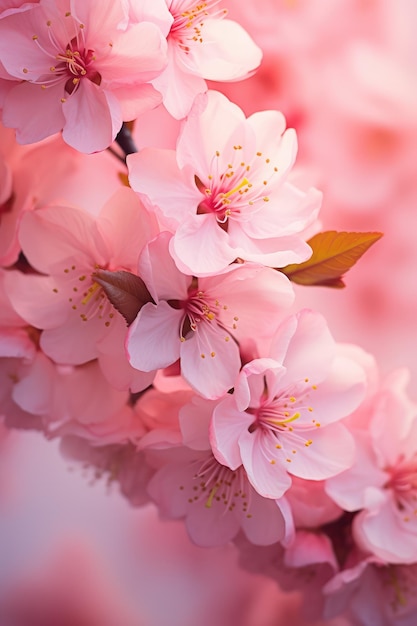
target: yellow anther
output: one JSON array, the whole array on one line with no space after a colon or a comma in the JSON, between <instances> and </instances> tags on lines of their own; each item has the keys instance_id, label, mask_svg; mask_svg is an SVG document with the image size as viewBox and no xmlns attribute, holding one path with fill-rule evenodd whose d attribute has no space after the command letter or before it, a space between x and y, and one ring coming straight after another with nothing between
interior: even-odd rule
<instances>
[{"instance_id":1,"label":"yellow anther","mask_svg":"<svg viewBox=\"0 0 417 626\"><path fill-rule=\"evenodd\" d=\"M94 282L92 286L89 288L87 293L81 302L85 306L90 300L95 293L100 289L100 285L98 283Z\"/></svg>"}]
</instances>

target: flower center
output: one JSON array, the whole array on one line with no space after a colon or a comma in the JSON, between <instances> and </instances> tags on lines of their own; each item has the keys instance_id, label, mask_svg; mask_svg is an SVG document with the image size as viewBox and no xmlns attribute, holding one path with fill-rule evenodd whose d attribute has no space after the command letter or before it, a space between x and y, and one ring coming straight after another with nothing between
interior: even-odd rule
<instances>
[{"instance_id":1,"label":"flower center","mask_svg":"<svg viewBox=\"0 0 417 626\"><path fill-rule=\"evenodd\" d=\"M200 346L200 355L203 359L210 355L213 359L216 355L215 350L211 347L212 341L212 335L210 331L224 333L224 342L231 342L233 331L237 330L237 325L239 317L230 312L228 305L220 303L218 299L203 291L198 286L198 279L193 278L188 291L188 298L182 301L174 300L167 301L172 308L179 310L183 310L184 314L181 320L179 331L179 337L181 342L185 342L194 334Z\"/></svg>"},{"instance_id":2,"label":"flower center","mask_svg":"<svg viewBox=\"0 0 417 626\"><path fill-rule=\"evenodd\" d=\"M250 492L244 468L240 467L234 471L220 464L211 453L204 461L193 462L194 465L198 464L198 468L194 475L193 480L189 485L190 491L188 500L189 504L203 501L206 509L211 509L215 506L223 507L224 513L232 512L237 508L249 518L253 515L249 512L251 503ZM178 489L185 490L185 485L180 485Z\"/></svg>"},{"instance_id":3,"label":"flower center","mask_svg":"<svg viewBox=\"0 0 417 626\"><path fill-rule=\"evenodd\" d=\"M396 565L390 564L385 566L375 565L382 579L382 584L386 597L386 601L391 607L394 614L400 614L407 610L413 604L417 580L417 567L414 565Z\"/></svg>"},{"instance_id":4,"label":"flower center","mask_svg":"<svg viewBox=\"0 0 417 626\"><path fill-rule=\"evenodd\" d=\"M197 214L213 213L220 227L227 231L229 218L242 222L250 220L271 199L265 193L272 180L278 171L278 167L273 165L269 158L264 158L263 153L258 151L249 163L242 159L243 146L235 144L233 156L225 167L221 165L220 151L216 151L210 165L210 171L203 180L195 176L195 182L203 197L197 209Z\"/></svg>"},{"instance_id":5,"label":"flower center","mask_svg":"<svg viewBox=\"0 0 417 626\"><path fill-rule=\"evenodd\" d=\"M265 436L264 440L265 446L264 453L272 465L277 461L271 453L273 449L278 450L277 454L284 454L286 462L292 463L291 456L296 454L297 450L292 448L302 446L308 448L313 444L313 440L310 436L313 428L320 428L321 424L311 415L314 411L309 401L311 392L317 389L317 385L309 385L309 379L305 378L303 382L297 383L285 389L272 399L268 399L267 392L267 385L265 380L264 399L259 408L253 409L249 408L247 412L255 415L255 421L249 426L249 433L261 428Z\"/></svg>"},{"instance_id":6,"label":"flower center","mask_svg":"<svg viewBox=\"0 0 417 626\"><path fill-rule=\"evenodd\" d=\"M94 281L88 271L85 273L74 265L64 268L65 281L60 288L56 287L52 289L57 295L64 291L72 311L79 315L80 321L87 322L93 319L103 320L104 326L109 327L115 315L114 308L106 296L104 291L100 285Z\"/></svg>"},{"instance_id":7,"label":"flower center","mask_svg":"<svg viewBox=\"0 0 417 626\"><path fill-rule=\"evenodd\" d=\"M81 80L85 78L97 85L101 85L102 77L94 68L94 62L96 58L94 50L87 48L85 36L85 25L75 20L70 12L66 12L62 22L58 26L61 31L63 26L66 31L76 32L69 43L64 44L54 32L52 20L47 20L47 37L41 37L35 33L32 37L33 41L51 61L48 74L32 79L30 68L24 68L23 73L27 75L28 81L40 85L43 90L64 82L65 93L69 95L73 94L79 86ZM67 98L63 97L60 102L65 102ZM110 49L113 44L109 43Z\"/></svg>"},{"instance_id":8,"label":"flower center","mask_svg":"<svg viewBox=\"0 0 417 626\"><path fill-rule=\"evenodd\" d=\"M212 19L215 18L222 19L227 13L227 9L215 9L221 0L209 0L206 2L195 2L195 0L174 0L171 4L170 11L174 18L171 28L169 36L174 37L181 49L187 54L190 52L190 46L203 42L203 33L204 21L208 18Z\"/></svg>"},{"instance_id":9,"label":"flower center","mask_svg":"<svg viewBox=\"0 0 417 626\"><path fill-rule=\"evenodd\" d=\"M61 62L55 69L55 75L68 76L65 85L65 90L68 94L72 94L77 87L81 79L85 77L99 86L101 82L101 75L93 70L92 63L95 59L93 50L84 50L81 52L70 47L66 49L65 54L57 54L56 59Z\"/></svg>"},{"instance_id":10,"label":"flower center","mask_svg":"<svg viewBox=\"0 0 417 626\"><path fill-rule=\"evenodd\" d=\"M416 455L411 459L407 461L402 459L394 468L387 468L390 477L385 487L394 491L398 509L403 515L403 521L408 522L413 520L417 523L417 459Z\"/></svg>"}]
</instances>

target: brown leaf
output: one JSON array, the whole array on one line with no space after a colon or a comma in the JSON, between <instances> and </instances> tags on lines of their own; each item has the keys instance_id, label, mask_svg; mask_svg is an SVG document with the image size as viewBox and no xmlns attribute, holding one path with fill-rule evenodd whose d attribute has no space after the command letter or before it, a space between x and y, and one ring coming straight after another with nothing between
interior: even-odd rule
<instances>
[{"instance_id":1,"label":"brown leaf","mask_svg":"<svg viewBox=\"0 0 417 626\"><path fill-rule=\"evenodd\" d=\"M342 277L374 243L382 237L382 233L376 232L347 232L327 231L316 234L308 242L313 251L312 257L303 263L288 265L280 270L290 278L290 280L298 284L326 286L336 288L341 288L345 287Z\"/></svg>"},{"instance_id":2,"label":"brown leaf","mask_svg":"<svg viewBox=\"0 0 417 626\"><path fill-rule=\"evenodd\" d=\"M103 289L112 305L120 312L129 326L133 322L143 305L153 301L151 296L142 279L138 276L126 271L112 271L100 269L93 274L94 281L98 283Z\"/></svg>"}]
</instances>

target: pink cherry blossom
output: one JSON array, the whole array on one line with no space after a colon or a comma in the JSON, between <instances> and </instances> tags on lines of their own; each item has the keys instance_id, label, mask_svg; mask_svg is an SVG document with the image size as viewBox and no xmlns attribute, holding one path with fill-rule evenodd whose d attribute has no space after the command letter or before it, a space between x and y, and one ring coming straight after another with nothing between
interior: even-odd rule
<instances>
[{"instance_id":1,"label":"pink cherry blossom","mask_svg":"<svg viewBox=\"0 0 417 626\"><path fill-rule=\"evenodd\" d=\"M192 389L182 390L177 390L170 392L162 392L156 389L149 389L143 393L136 403L134 407L135 412L143 425L145 432L138 444L138 449L164 449L183 444L178 417L179 410L192 398L193 394Z\"/></svg>"},{"instance_id":2,"label":"pink cherry blossom","mask_svg":"<svg viewBox=\"0 0 417 626\"><path fill-rule=\"evenodd\" d=\"M292 519L290 509L284 498L276 502L260 497L249 483L244 468L240 467L233 471L218 462L213 456L208 439L208 426L214 403L197 397L180 409L179 417L185 445L178 449L175 457L169 450L165 462L152 479L149 485L149 493L158 505L162 514L171 518L185 518L186 527L191 539L199 545L206 546L222 545L234 538L241 528L250 541L258 545L268 545L281 540L287 541L292 532Z\"/></svg>"},{"instance_id":3,"label":"pink cherry blossom","mask_svg":"<svg viewBox=\"0 0 417 626\"><path fill-rule=\"evenodd\" d=\"M330 497L325 490L325 481L312 481L292 476L292 485L286 493L286 497L290 504L293 514L295 524L297 528L316 528L334 521L341 516L343 511Z\"/></svg>"},{"instance_id":4,"label":"pink cherry blossom","mask_svg":"<svg viewBox=\"0 0 417 626\"><path fill-rule=\"evenodd\" d=\"M254 545L241 535L235 541L239 554L240 565L252 572L271 578L278 584L280 589L287 592L298 591L300 596L299 623L305 626L322 615L325 600L322 591L325 584L331 580L339 569L331 542L325 534L315 529L314 531L298 530L289 545L284 547L277 544L273 546L258 546ZM314 626L337 626L340 622L314 622ZM343 622L343 626L349 626Z\"/></svg>"},{"instance_id":5,"label":"pink cherry blossom","mask_svg":"<svg viewBox=\"0 0 417 626\"><path fill-rule=\"evenodd\" d=\"M275 267L306 260L312 253L303 236L303 230L313 223L317 216L321 198L318 191L311 189L305 194L286 180L296 156L297 144L294 130L285 130L285 119L277 110L257 113L246 119L242 111L218 92L209 92L207 108L200 114L202 100L197 102L195 111L187 118L178 142L177 151L146 149L128 157L129 179L132 187L148 199L148 204L154 205L163 225L175 233L170 248L180 270L198 275L205 275L221 271L237 257Z\"/></svg>"},{"instance_id":6,"label":"pink cherry blossom","mask_svg":"<svg viewBox=\"0 0 417 626\"><path fill-rule=\"evenodd\" d=\"M50 207L24 213L20 231L22 248L31 265L45 276L13 272L8 275L8 286L10 299L18 312L29 324L44 330L40 342L45 353L59 363L74 364L84 363L99 356L98 342L106 336L112 326L120 326L119 332L115 332L115 341L123 342L126 328L123 318L112 306L93 276L97 268L113 270L131 270L136 267L138 254L147 240L154 236L156 229L155 223L130 189L121 188L105 205L96 219L82 210L68 207ZM147 376L145 386L150 383Z\"/></svg>"},{"instance_id":7,"label":"pink cherry blossom","mask_svg":"<svg viewBox=\"0 0 417 626\"><path fill-rule=\"evenodd\" d=\"M113 389L104 377L96 360L78 367L57 365L37 349L28 334L21 329L16 329L3 338L0 331L0 346L1 356L6 358L0 358L0 372L2 391L0 395L0 409L10 427L21 428L41 428L50 435L68 434L81 436L99 445L139 439L145 430L141 422L128 404L129 394Z\"/></svg>"},{"instance_id":8,"label":"pink cherry blossom","mask_svg":"<svg viewBox=\"0 0 417 626\"><path fill-rule=\"evenodd\" d=\"M32 143L62 130L64 140L78 150L89 153L105 149L112 143L124 120L134 119L143 111L157 105L161 97L149 82L163 70L166 64L166 41L156 24L145 22L129 25L128 6L123 0L107 0L98 4L92 0L40 0L39 4L28 6L26 10L14 12L0 20L0 59L11 79L22 81L7 93L3 107L3 122L6 126L16 128L18 142Z\"/></svg>"},{"instance_id":9,"label":"pink cherry blossom","mask_svg":"<svg viewBox=\"0 0 417 626\"><path fill-rule=\"evenodd\" d=\"M222 463L235 470L242 462L251 483L263 497L280 498L291 486L290 474L309 480L321 480L337 474L352 465L354 458L354 441L348 430L338 421L355 409L363 397L365 386L365 375L360 365L340 354L323 317L312 311L304 310L282 324L276 335L270 358L257 359L244 366L234 386L234 393L225 397L214 410L211 428L211 442L215 456Z\"/></svg>"},{"instance_id":10,"label":"pink cherry blossom","mask_svg":"<svg viewBox=\"0 0 417 626\"><path fill-rule=\"evenodd\" d=\"M350 623L360 626L370 626L374 624L381 626L414 626L417 607L415 591L417 580L417 565L386 565L374 557L364 557L355 554L355 558L349 557L346 567L338 573L325 585L323 590L325 599L324 618L329 619L345 610Z\"/></svg>"},{"instance_id":11,"label":"pink cherry blossom","mask_svg":"<svg viewBox=\"0 0 417 626\"><path fill-rule=\"evenodd\" d=\"M22 328L0 328L0 417L5 419L6 426L15 427L23 426L35 428L39 428L39 421L16 402L15 397L15 387L17 382L30 371L36 355L36 349L34 344L26 331Z\"/></svg>"},{"instance_id":12,"label":"pink cherry blossom","mask_svg":"<svg viewBox=\"0 0 417 626\"><path fill-rule=\"evenodd\" d=\"M327 492L340 505L350 511L360 510L354 521L354 536L361 548L372 553L382 560L394 563L414 563L417 558L417 405L409 400L405 391L408 378L406 370L398 370L385 380L381 389L374 396L368 433L353 431L358 445L357 457L354 466L339 476L328 481Z\"/></svg>"},{"instance_id":13,"label":"pink cherry blossom","mask_svg":"<svg viewBox=\"0 0 417 626\"><path fill-rule=\"evenodd\" d=\"M205 92L207 87L204 79L224 81L233 81L247 77L259 66L263 53L243 28L236 22L226 19L227 10L220 7L220 0L210 0L203 2L192 0L165 0L173 20L168 35L168 65L165 71L152 82L156 88L162 92L164 104L170 113L176 118L184 118L189 112L195 97L200 93Z\"/></svg>"},{"instance_id":14,"label":"pink cherry blossom","mask_svg":"<svg viewBox=\"0 0 417 626\"><path fill-rule=\"evenodd\" d=\"M9 266L16 261L21 250L18 238L18 230L23 212L51 204L66 206L86 206L91 214L98 214L103 205L120 186L120 179L112 156L106 152L90 155L80 153L64 143L60 135L34 146L21 146L8 140L5 130L14 134L10 129L1 129L1 139L5 141L8 154L5 161L7 180L3 180L4 202L0 201L0 265ZM0 179L2 167L0 163Z\"/></svg>"},{"instance_id":15,"label":"pink cherry blossom","mask_svg":"<svg viewBox=\"0 0 417 626\"><path fill-rule=\"evenodd\" d=\"M181 374L189 384L200 393L209 398L217 398L224 394L233 384L241 365L238 343L240 337L248 334L264 336L272 334L276 328L282 311L292 303L293 294L291 286L282 274L255 264L235 264L217 276L196 279L179 271L169 254L168 246L172 239L170 233L162 233L146 247L140 257L138 271L154 300L144 305L129 330L126 346L131 366L145 372L166 367L181 359ZM257 324L257 313L260 309L262 313L261 321Z\"/></svg>"}]
</instances>

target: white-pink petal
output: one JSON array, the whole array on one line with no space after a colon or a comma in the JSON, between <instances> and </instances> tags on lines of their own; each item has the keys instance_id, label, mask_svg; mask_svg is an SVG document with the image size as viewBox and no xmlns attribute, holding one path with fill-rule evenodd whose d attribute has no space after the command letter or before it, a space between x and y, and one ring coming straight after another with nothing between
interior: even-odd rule
<instances>
[{"instance_id":1,"label":"white-pink petal","mask_svg":"<svg viewBox=\"0 0 417 626\"><path fill-rule=\"evenodd\" d=\"M242 463L238 441L242 430L246 429L253 423L253 417L236 409L236 405L232 396L227 396L214 410L210 428L210 443L212 447L214 455L219 462L233 470L237 469Z\"/></svg>"},{"instance_id":2,"label":"white-pink petal","mask_svg":"<svg viewBox=\"0 0 417 626\"><path fill-rule=\"evenodd\" d=\"M161 301L157 306L151 303L144 305L129 330L126 345L129 361L132 366L141 371L148 372L171 365L180 357L180 323L184 313L180 310L175 310L166 301Z\"/></svg>"},{"instance_id":3,"label":"white-pink petal","mask_svg":"<svg viewBox=\"0 0 417 626\"><path fill-rule=\"evenodd\" d=\"M65 119L63 131L63 138L70 146L84 153L91 153L106 149L112 143L121 127L123 121L120 106L115 96L110 92L105 92L90 80L81 80L76 91L68 97L62 105L62 109Z\"/></svg>"}]
</instances>

